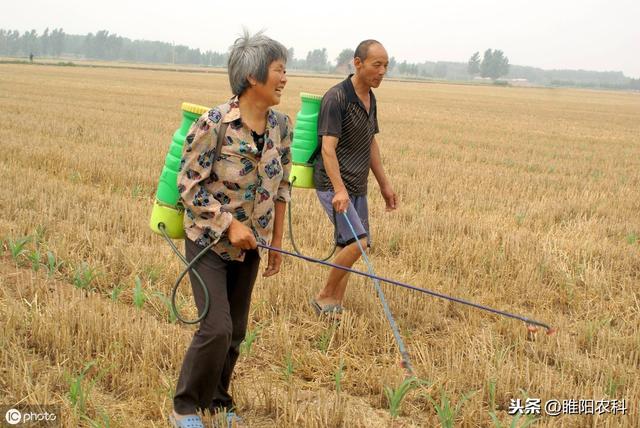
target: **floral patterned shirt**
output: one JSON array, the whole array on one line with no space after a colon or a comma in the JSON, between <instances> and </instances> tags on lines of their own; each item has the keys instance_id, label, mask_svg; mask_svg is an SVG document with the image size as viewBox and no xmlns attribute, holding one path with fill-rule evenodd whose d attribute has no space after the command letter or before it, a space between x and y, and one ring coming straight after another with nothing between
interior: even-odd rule
<instances>
[{"instance_id":1,"label":"floral patterned shirt","mask_svg":"<svg viewBox=\"0 0 640 428\"><path fill-rule=\"evenodd\" d=\"M283 115L286 123L279 125L275 112L269 108L264 136L264 145L260 153L249 128L242 124L237 96L227 102L204 113L192 126L185 139L177 184L182 203L185 209L185 231L188 238L203 247L215 242L212 248L223 260L244 260L244 251L231 245L226 232L233 218L251 228L258 243L268 245L271 239L276 201L290 202L290 188L289 175L291 167L291 151L292 131L289 117ZM218 133L221 123L228 123L220 156L217 161L214 160ZM215 161L215 173L212 167Z\"/></svg>"}]
</instances>

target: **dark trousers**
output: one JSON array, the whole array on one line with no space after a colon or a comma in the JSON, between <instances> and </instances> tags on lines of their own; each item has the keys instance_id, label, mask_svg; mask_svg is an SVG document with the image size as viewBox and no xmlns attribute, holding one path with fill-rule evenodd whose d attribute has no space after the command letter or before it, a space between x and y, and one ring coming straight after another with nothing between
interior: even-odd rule
<instances>
[{"instance_id":1,"label":"dark trousers","mask_svg":"<svg viewBox=\"0 0 640 428\"><path fill-rule=\"evenodd\" d=\"M214 412L223 408L231 409L234 403L228 391L233 370L238 357L240 344L244 340L248 319L252 289L256 279L260 261L258 252L254 250L246 253L244 262L224 261L214 251L209 251L195 264L195 268L205 283L210 297L209 312L195 333L184 358L174 398L174 409L179 414L188 414L207 409ZM198 313L202 313L205 301L204 294L200 284L190 270L190 279ZM203 248L186 238L185 243L186 259L191 261Z\"/></svg>"}]
</instances>

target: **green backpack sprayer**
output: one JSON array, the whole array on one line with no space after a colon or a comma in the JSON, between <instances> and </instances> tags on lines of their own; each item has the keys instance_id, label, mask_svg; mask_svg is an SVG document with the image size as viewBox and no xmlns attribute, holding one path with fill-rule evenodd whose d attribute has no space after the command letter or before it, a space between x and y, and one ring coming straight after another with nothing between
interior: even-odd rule
<instances>
[{"instance_id":1,"label":"green backpack sprayer","mask_svg":"<svg viewBox=\"0 0 640 428\"><path fill-rule=\"evenodd\" d=\"M200 116L210 109L196 104L182 103L182 123L173 136L160 177L150 221L150 228L155 232L161 235L160 224L164 225L165 234L174 240L184 238L183 219L184 213L177 187L177 179L184 141L191 126ZM317 153L317 121L320 108L321 96L301 92L302 107L297 115L294 131L294 138L291 149L293 163L290 176L290 180L295 188L314 189L313 174L313 161Z\"/></svg>"},{"instance_id":2,"label":"green backpack sprayer","mask_svg":"<svg viewBox=\"0 0 640 428\"><path fill-rule=\"evenodd\" d=\"M189 263L173 243L172 239L183 239L185 235L183 225L184 211L177 188L177 179L184 141L191 125L210 108L188 103L182 103L182 123L173 136L160 177L149 225L154 232L162 235L185 266L174 285L171 298L172 309L179 320L188 324L199 323L207 314L209 303L209 296L204 282L193 266L214 244L207 246ZM345 212L344 218L352 232L368 269L368 273L326 262L335 252L336 246L329 256L323 259L316 259L303 255L296 246L293 237L291 211L291 202L288 208L289 234L295 253L266 245L258 244L259 247L302 259L311 262L339 269L370 278L373 282L392 330L402 358L401 365L409 375L413 375L409 357L380 285L380 281L384 282L500 315L522 321L528 326L529 331L535 331L537 326L545 328L548 334L553 334L556 330L545 323L485 306L462 299L377 276L375 274L366 253L360 244L353 227ZM313 163L319 151L318 145L317 122L322 98L317 95L301 93L301 107L297 115L291 149L293 163L289 179L294 188L313 189ZM190 269L193 273L203 290L205 298L205 310L194 320L186 320L182 318L177 309L175 302L178 285ZM219 156L222 138L218 137L216 154ZM219 136L224 136L224 132L220 132ZM334 226L336 220L334 211Z\"/></svg>"},{"instance_id":3,"label":"green backpack sprayer","mask_svg":"<svg viewBox=\"0 0 640 428\"><path fill-rule=\"evenodd\" d=\"M190 103L183 103L181 107L182 113L182 121L180 126L174 133L159 180L158 186L149 224L151 230L163 236L186 266L174 285L171 300L173 310L179 320L188 324L199 323L206 315L206 310L195 320L184 320L176 309L175 300L178 284L199 258L209 250L211 246L203 249L189 264L175 246L172 239L183 239L185 235L183 225L185 211L180 201L180 197L177 187L177 181L184 142L190 127L201 115L207 112L210 108ZM317 123L322 96L301 92L301 108L297 115L292 146L292 168L289 179L294 187L313 190L313 162L318 150ZM294 242L291 209L291 202L288 207L289 229L290 238L297 253L301 254ZM204 292L206 309L209 304L209 297L204 283L194 268L194 273ZM219 140L216 149L216 160L220 154L221 143ZM331 257L336 249L335 244L332 252L323 261Z\"/></svg>"}]
</instances>

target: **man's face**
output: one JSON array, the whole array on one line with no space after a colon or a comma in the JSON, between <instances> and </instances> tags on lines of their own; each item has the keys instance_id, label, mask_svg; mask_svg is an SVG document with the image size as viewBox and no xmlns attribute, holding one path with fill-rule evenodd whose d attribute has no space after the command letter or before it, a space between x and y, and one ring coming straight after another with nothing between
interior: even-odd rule
<instances>
[{"instance_id":1,"label":"man's face","mask_svg":"<svg viewBox=\"0 0 640 428\"><path fill-rule=\"evenodd\" d=\"M374 88L378 88L385 74L386 74L389 62L388 55L384 47L379 44L375 43L369 46L369 47L366 59L363 61L359 58L354 58L354 65L359 78L370 87Z\"/></svg>"}]
</instances>

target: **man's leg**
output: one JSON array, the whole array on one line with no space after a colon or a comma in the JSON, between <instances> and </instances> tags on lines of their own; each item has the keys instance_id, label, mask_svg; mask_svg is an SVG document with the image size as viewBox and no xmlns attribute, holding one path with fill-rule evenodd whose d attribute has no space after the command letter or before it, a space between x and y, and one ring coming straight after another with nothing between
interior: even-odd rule
<instances>
[{"instance_id":1,"label":"man's leg","mask_svg":"<svg viewBox=\"0 0 640 428\"><path fill-rule=\"evenodd\" d=\"M329 304L341 304L345 294L347 285L349 272L335 268L331 268L325 287L321 290L316 297L316 301L322 306ZM357 241L352 243L341 249L336 256L334 260L334 264L351 268L356 261L360 258L361 254ZM359 240L363 248L366 248L367 238L363 238Z\"/></svg>"},{"instance_id":2,"label":"man's leg","mask_svg":"<svg viewBox=\"0 0 640 428\"><path fill-rule=\"evenodd\" d=\"M338 265L351 268L361 255L357 240L364 249L370 245L368 222L368 211L366 195L352 197L346 213L349 223L345 218L345 214L338 214L334 216L332 202L334 193L330 191L317 191L318 198L330 219L335 222L337 244L340 249L334 259L334 263ZM340 269L332 268L324 288L317 294L316 301L321 307L332 304L341 304L346 290L348 278L348 272Z\"/></svg>"}]
</instances>

